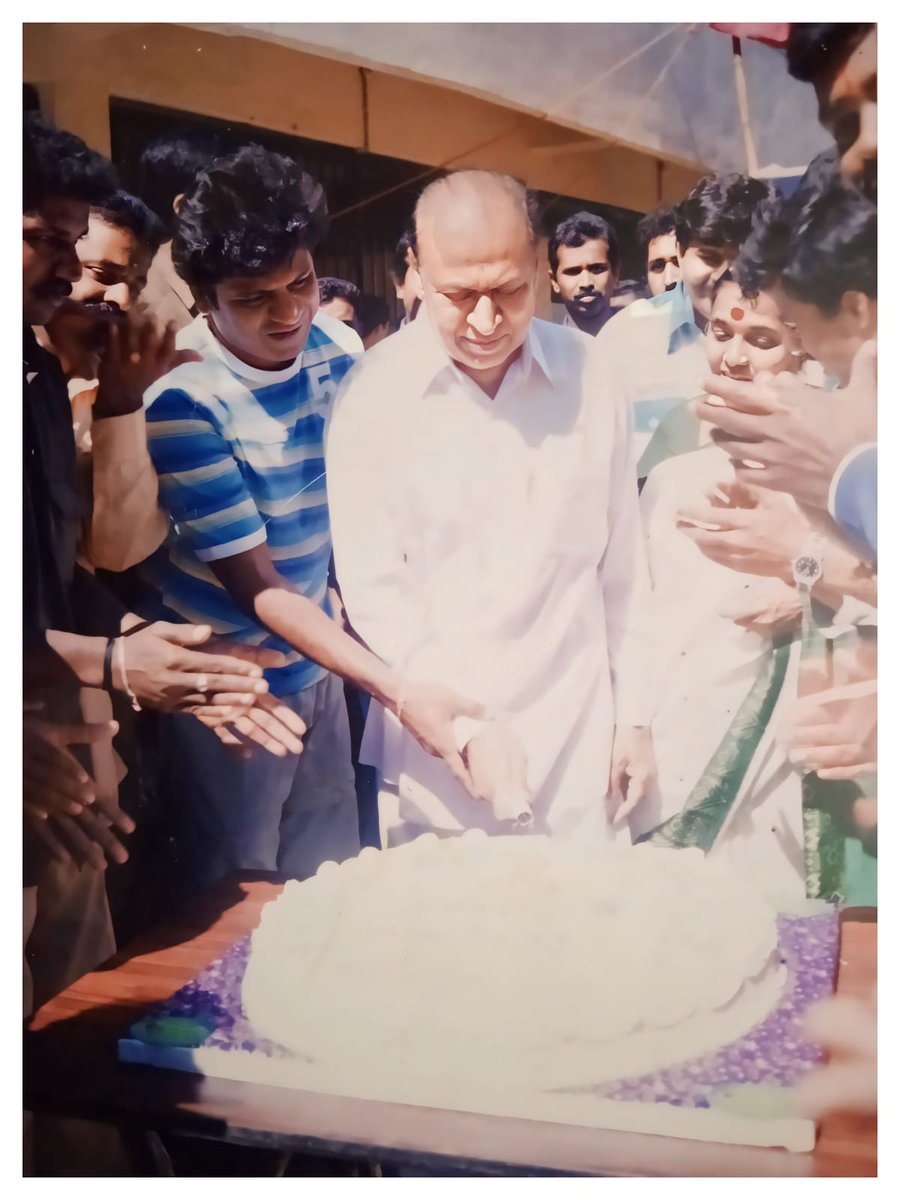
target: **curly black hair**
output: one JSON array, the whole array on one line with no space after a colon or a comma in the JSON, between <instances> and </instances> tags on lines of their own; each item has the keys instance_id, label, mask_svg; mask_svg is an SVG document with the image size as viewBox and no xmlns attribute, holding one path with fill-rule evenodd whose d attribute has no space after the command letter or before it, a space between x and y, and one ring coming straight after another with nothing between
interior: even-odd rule
<instances>
[{"instance_id":1,"label":"curly black hair","mask_svg":"<svg viewBox=\"0 0 900 1200\"><path fill-rule=\"evenodd\" d=\"M587 212L580 212L565 219L558 224L548 243L548 254L551 270L555 276L559 264L558 251L560 246L579 247L589 240L602 240L607 243L610 267L614 273L618 271L620 263L620 256L617 236L612 226L600 216Z\"/></svg>"},{"instance_id":2,"label":"curly black hair","mask_svg":"<svg viewBox=\"0 0 900 1200\"><path fill-rule=\"evenodd\" d=\"M660 206L645 215L637 224L637 235L643 258L646 258L649 244L654 238L661 237L675 232L676 222L674 209L669 206Z\"/></svg>"},{"instance_id":3,"label":"curly black hair","mask_svg":"<svg viewBox=\"0 0 900 1200\"><path fill-rule=\"evenodd\" d=\"M214 307L216 285L228 278L260 276L289 261L299 249L313 250L324 236L328 220L324 188L289 158L255 145L245 146L229 157L217 159L199 174L193 192L184 199L177 216L171 255L176 269L198 298Z\"/></svg>"},{"instance_id":4,"label":"curly black hair","mask_svg":"<svg viewBox=\"0 0 900 1200\"><path fill-rule=\"evenodd\" d=\"M345 299L355 307L360 297L360 290L357 285L345 279L334 277L323 276L318 278L319 295L320 303L324 304L337 297Z\"/></svg>"},{"instance_id":5,"label":"curly black hair","mask_svg":"<svg viewBox=\"0 0 900 1200\"><path fill-rule=\"evenodd\" d=\"M836 315L845 292L858 291L873 299L877 298L877 209L858 190L842 181L833 151L819 156L810 167L794 194L773 207L757 225L742 249L732 269L744 294L751 298L777 281L795 300L816 306L826 316Z\"/></svg>"},{"instance_id":6,"label":"curly black hair","mask_svg":"<svg viewBox=\"0 0 900 1200\"><path fill-rule=\"evenodd\" d=\"M773 184L735 173L724 175L709 175L700 180L682 201L675 206L675 230L679 247L683 251L693 244L704 243L714 246L741 246L761 214L778 196Z\"/></svg>"},{"instance_id":7,"label":"curly black hair","mask_svg":"<svg viewBox=\"0 0 900 1200\"><path fill-rule=\"evenodd\" d=\"M23 114L23 212L35 213L49 196L83 201L94 206L105 203L115 190L117 183L115 171L108 159L90 148L76 135L58 129L33 109Z\"/></svg>"},{"instance_id":8,"label":"curly black hair","mask_svg":"<svg viewBox=\"0 0 900 1200\"><path fill-rule=\"evenodd\" d=\"M222 139L214 132L191 129L154 138L143 150L139 166L139 195L162 222L169 234L174 231L175 219L173 203L177 196L189 193L195 185L198 173L226 151Z\"/></svg>"},{"instance_id":9,"label":"curly black hair","mask_svg":"<svg viewBox=\"0 0 900 1200\"><path fill-rule=\"evenodd\" d=\"M834 23L830 24L792 23L786 47L788 72L791 76L803 82L811 83L818 89L832 80L869 31L875 27L873 23Z\"/></svg>"},{"instance_id":10,"label":"curly black hair","mask_svg":"<svg viewBox=\"0 0 900 1200\"><path fill-rule=\"evenodd\" d=\"M162 222L140 198L120 189L102 204L93 206L92 211L108 224L116 228L127 230L132 233L139 244L154 255L165 238L165 229Z\"/></svg>"}]
</instances>

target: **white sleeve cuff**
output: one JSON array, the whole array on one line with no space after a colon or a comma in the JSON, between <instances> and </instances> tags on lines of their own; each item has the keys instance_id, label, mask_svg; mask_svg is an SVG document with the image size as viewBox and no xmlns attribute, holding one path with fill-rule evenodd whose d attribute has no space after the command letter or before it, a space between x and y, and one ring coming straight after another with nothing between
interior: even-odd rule
<instances>
[{"instance_id":1,"label":"white sleeve cuff","mask_svg":"<svg viewBox=\"0 0 900 1200\"><path fill-rule=\"evenodd\" d=\"M199 561L212 562L231 557L246 551L266 542L267 538L266 531L264 527L229 543L207 548L194 550Z\"/></svg>"}]
</instances>

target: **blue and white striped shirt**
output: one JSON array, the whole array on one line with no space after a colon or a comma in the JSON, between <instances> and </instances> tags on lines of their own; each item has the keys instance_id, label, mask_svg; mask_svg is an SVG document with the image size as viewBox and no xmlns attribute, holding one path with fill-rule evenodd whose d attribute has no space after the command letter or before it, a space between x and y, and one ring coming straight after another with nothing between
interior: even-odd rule
<instances>
[{"instance_id":1,"label":"blue and white striped shirt","mask_svg":"<svg viewBox=\"0 0 900 1200\"><path fill-rule=\"evenodd\" d=\"M203 361L180 365L151 388L145 396L149 450L159 478L160 500L174 522L163 554L146 572L156 594L153 615L166 619L210 624L216 632L238 641L275 648L288 655L289 665L266 673L273 693L285 696L306 689L326 673L241 610L208 565L267 542L275 567L292 587L328 612L327 579L331 548L323 449L324 420L339 383L355 361L355 348L346 328L324 316L315 319L304 351L292 365L280 371L263 371L242 363L218 342L201 316L179 336L179 346L198 350Z\"/></svg>"}]
</instances>

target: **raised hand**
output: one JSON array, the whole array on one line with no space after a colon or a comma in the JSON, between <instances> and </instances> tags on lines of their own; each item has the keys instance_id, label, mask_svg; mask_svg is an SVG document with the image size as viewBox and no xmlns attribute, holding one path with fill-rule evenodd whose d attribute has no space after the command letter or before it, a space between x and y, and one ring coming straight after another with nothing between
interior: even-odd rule
<instances>
[{"instance_id":1,"label":"raised hand","mask_svg":"<svg viewBox=\"0 0 900 1200\"><path fill-rule=\"evenodd\" d=\"M113 830L127 834L134 831L135 823L114 800L99 793L89 775L66 747L74 745L92 745L112 737L119 729L116 721L94 723L55 723L32 713L26 713L23 730L23 797L25 821L57 860L105 869L107 862L125 862L129 854Z\"/></svg>"},{"instance_id":2,"label":"raised hand","mask_svg":"<svg viewBox=\"0 0 900 1200\"><path fill-rule=\"evenodd\" d=\"M99 870L105 870L109 862L124 863L128 858L128 851L113 831L114 827L126 833L134 832L134 822L115 804L109 803L101 807L84 809L78 816L54 816L42 821L29 814L27 820L34 832L47 847L53 857L62 862L74 861L79 866L88 865ZM111 811L116 814L115 820L107 814Z\"/></svg>"},{"instance_id":3,"label":"raised hand","mask_svg":"<svg viewBox=\"0 0 900 1200\"><path fill-rule=\"evenodd\" d=\"M703 381L707 395L697 401L696 411L701 420L714 424L713 439L731 456L739 479L759 486L792 494L796 499L820 509L827 509L829 486L836 470L850 449L875 440L877 351L875 342L868 342L858 350L847 386L832 393L808 385L789 372L776 376L763 371L751 383L718 375Z\"/></svg>"},{"instance_id":4,"label":"raised hand","mask_svg":"<svg viewBox=\"0 0 900 1200\"><path fill-rule=\"evenodd\" d=\"M268 664L275 652L252 647L229 647L229 654L210 652L199 648L211 638L211 627L163 622L156 622L123 639L122 649L128 686L142 705L165 710L178 710L212 703L214 698L237 697L233 702L249 706L260 695L268 691L261 662ZM117 679L114 668L113 683L124 691L125 679Z\"/></svg>"},{"instance_id":5,"label":"raised hand","mask_svg":"<svg viewBox=\"0 0 900 1200\"><path fill-rule=\"evenodd\" d=\"M26 815L43 822L51 816L77 816L96 801L96 789L88 773L66 747L74 745L92 745L110 737L119 729L115 721L93 724L52 722L38 715L26 714L23 725L23 799Z\"/></svg>"},{"instance_id":6,"label":"raised hand","mask_svg":"<svg viewBox=\"0 0 900 1200\"><path fill-rule=\"evenodd\" d=\"M720 608L720 615L747 630L766 636L771 636L791 628L801 620L802 606L797 589L777 578L761 580L751 580L739 585L732 595Z\"/></svg>"},{"instance_id":7,"label":"raised hand","mask_svg":"<svg viewBox=\"0 0 900 1200\"><path fill-rule=\"evenodd\" d=\"M98 375L98 388L93 408L94 418L114 417L139 410L142 405L144 392L156 381L182 363L201 360L196 351L175 349L176 328L171 322L161 333L149 315L133 309L120 320L109 323L106 332L106 345L102 351Z\"/></svg>"},{"instance_id":8,"label":"raised hand","mask_svg":"<svg viewBox=\"0 0 900 1200\"><path fill-rule=\"evenodd\" d=\"M255 698L251 706L230 703L199 706L187 709L215 733L224 744L234 749L238 756L245 757L252 753L254 743L277 757L284 757L288 754L301 754L303 747L302 739L307 729L305 722L286 705L270 694L264 694Z\"/></svg>"},{"instance_id":9,"label":"raised hand","mask_svg":"<svg viewBox=\"0 0 900 1200\"><path fill-rule=\"evenodd\" d=\"M796 765L813 771L823 780L850 780L875 773L877 761L877 680L873 678L816 692L798 699L792 707L780 732L780 739L787 746L789 760Z\"/></svg>"},{"instance_id":10,"label":"raised hand","mask_svg":"<svg viewBox=\"0 0 900 1200\"><path fill-rule=\"evenodd\" d=\"M678 515L678 527L709 558L736 571L779 578L793 585L793 561L802 551L812 527L790 496L753 487L744 483L725 482L710 491L702 501L683 506Z\"/></svg>"}]
</instances>

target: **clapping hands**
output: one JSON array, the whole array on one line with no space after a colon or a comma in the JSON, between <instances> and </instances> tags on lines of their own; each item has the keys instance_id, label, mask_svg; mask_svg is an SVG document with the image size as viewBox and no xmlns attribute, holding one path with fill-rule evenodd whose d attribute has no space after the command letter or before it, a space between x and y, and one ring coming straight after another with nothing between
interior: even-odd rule
<instances>
[{"instance_id":1,"label":"clapping hands","mask_svg":"<svg viewBox=\"0 0 900 1200\"><path fill-rule=\"evenodd\" d=\"M75 745L92 745L112 737L119 727L115 721L93 724L52 722L32 711L25 714L23 744L23 796L25 821L58 861L89 865L102 870L110 862L123 863L129 854L117 835L134 832L135 823L112 799L101 795L90 777L67 747Z\"/></svg>"}]
</instances>

